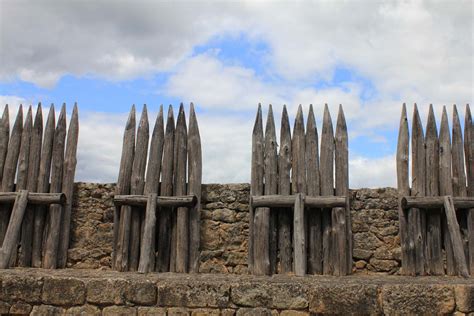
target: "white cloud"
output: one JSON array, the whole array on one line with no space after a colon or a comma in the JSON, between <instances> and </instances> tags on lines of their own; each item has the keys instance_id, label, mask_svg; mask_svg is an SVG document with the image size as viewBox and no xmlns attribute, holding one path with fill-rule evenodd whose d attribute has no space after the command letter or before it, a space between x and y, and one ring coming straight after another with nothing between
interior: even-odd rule
<instances>
[{"instance_id":1,"label":"white cloud","mask_svg":"<svg viewBox=\"0 0 474 316\"><path fill-rule=\"evenodd\" d=\"M378 158L356 157L350 158L349 165L349 179L351 188L357 188L366 187L370 188L381 187L396 187L396 163L395 156L392 155L384 157Z\"/></svg>"}]
</instances>

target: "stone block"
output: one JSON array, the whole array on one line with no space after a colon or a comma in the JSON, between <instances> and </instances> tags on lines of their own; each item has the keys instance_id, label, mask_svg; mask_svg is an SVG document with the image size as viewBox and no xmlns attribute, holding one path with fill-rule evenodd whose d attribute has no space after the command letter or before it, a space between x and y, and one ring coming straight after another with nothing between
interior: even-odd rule
<instances>
[{"instance_id":1,"label":"stone block","mask_svg":"<svg viewBox=\"0 0 474 316\"><path fill-rule=\"evenodd\" d=\"M140 305L151 305L156 304L157 292L156 286L153 282L149 281L135 281L129 283L127 287L125 294L126 300L135 304Z\"/></svg>"},{"instance_id":2,"label":"stone block","mask_svg":"<svg viewBox=\"0 0 474 316\"><path fill-rule=\"evenodd\" d=\"M125 292L127 285L127 281L120 279L92 279L87 284L87 302L99 305L123 305L125 297Z\"/></svg>"},{"instance_id":3,"label":"stone block","mask_svg":"<svg viewBox=\"0 0 474 316\"><path fill-rule=\"evenodd\" d=\"M451 286L443 285L417 284L395 284L391 285L382 285L382 299L383 313L391 315L418 314L430 315L439 314L449 314L453 312L455 307L455 302L454 291Z\"/></svg>"},{"instance_id":4,"label":"stone block","mask_svg":"<svg viewBox=\"0 0 474 316\"><path fill-rule=\"evenodd\" d=\"M221 314L219 309L210 309L203 308L199 309L195 309L191 310L191 316L220 316Z\"/></svg>"},{"instance_id":5,"label":"stone block","mask_svg":"<svg viewBox=\"0 0 474 316\"><path fill-rule=\"evenodd\" d=\"M105 307L102 311L102 316L130 316L137 315L137 310L135 307L115 306L108 306L110 307Z\"/></svg>"},{"instance_id":6,"label":"stone block","mask_svg":"<svg viewBox=\"0 0 474 316\"><path fill-rule=\"evenodd\" d=\"M21 276L11 275L2 277L2 291L1 295L3 300L11 302L14 301L22 301L30 303L36 303L41 302L41 294L43 285L43 281L39 278L35 278L27 276Z\"/></svg>"},{"instance_id":7,"label":"stone block","mask_svg":"<svg viewBox=\"0 0 474 316\"><path fill-rule=\"evenodd\" d=\"M138 316L166 316L166 310L165 308L157 307L138 307Z\"/></svg>"},{"instance_id":8,"label":"stone block","mask_svg":"<svg viewBox=\"0 0 474 316\"><path fill-rule=\"evenodd\" d=\"M83 282L78 279L66 278L49 278L44 280L42 300L45 304L58 305L80 305L84 304L85 300L85 286Z\"/></svg>"},{"instance_id":9,"label":"stone block","mask_svg":"<svg viewBox=\"0 0 474 316\"><path fill-rule=\"evenodd\" d=\"M456 304L458 310L465 313L474 312L474 284L466 284L462 285L458 285L454 287Z\"/></svg>"},{"instance_id":10,"label":"stone block","mask_svg":"<svg viewBox=\"0 0 474 316\"><path fill-rule=\"evenodd\" d=\"M38 306L34 306L30 314L30 316L61 316L65 314L65 310L64 308L48 305L40 305Z\"/></svg>"},{"instance_id":11,"label":"stone block","mask_svg":"<svg viewBox=\"0 0 474 316\"><path fill-rule=\"evenodd\" d=\"M188 310L188 309L180 307L171 307L173 308L168 308L168 316L189 316L190 314L190 312Z\"/></svg>"},{"instance_id":12,"label":"stone block","mask_svg":"<svg viewBox=\"0 0 474 316\"><path fill-rule=\"evenodd\" d=\"M229 302L230 289L230 285L221 282L199 281L188 280L184 282L177 282L161 281L157 283L158 297L158 305L161 306L184 307L227 307Z\"/></svg>"},{"instance_id":13,"label":"stone block","mask_svg":"<svg viewBox=\"0 0 474 316\"><path fill-rule=\"evenodd\" d=\"M272 315L272 311L269 309L260 307L256 307L254 308L239 308L237 311L236 316L270 316Z\"/></svg>"},{"instance_id":14,"label":"stone block","mask_svg":"<svg viewBox=\"0 0 474 316\"><path fill-rule=\"evenodd\" d=\"M86 316L90 315L99 316L101 315L101 312L99 308L95 306L86 304L86 305L81 306L77 306L69 308L66 312L67 315L74 316Z\"/></svg>"},{"instance_id":15,"label":"stone block","mask_svg":"<svg viewBox=\"0 0 474 316\"><path fill-rule=\"evenodd\" d=\"M304 311L289 310L285 310L280 312L280 316L310 316L310 314L308 312Z\"/></svg>"},{"instance_id":16,"label":"stone block","mask_svg":"<svg viewBox=\"0 0 474 316\"><path fill-rule=\"evenodd\" d=\"M10 309L9 314L24 315L29 315L32 310L32 306L30 304L26 303L19 301L21 302L16 302L12 305Z\"/></svg>"},{"instance_id":17,"label":"stone block","mask_svg":"<svg viewBox=\"0 0 474 316\"><path fill-rule=\"evenodd\" d=\"M10 304L2 301L0 301L0 313L1 315L6 314L8 314L10 310Z\"/></svg>"}]
</instances>

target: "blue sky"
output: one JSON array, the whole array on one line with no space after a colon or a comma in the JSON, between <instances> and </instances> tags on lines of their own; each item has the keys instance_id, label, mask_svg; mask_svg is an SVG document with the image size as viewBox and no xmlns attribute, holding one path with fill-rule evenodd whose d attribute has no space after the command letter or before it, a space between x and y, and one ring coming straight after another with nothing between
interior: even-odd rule
<instances>
[{"instance_id":1,"label":"blue sky","mask_svg":"<svg viewBox=\"0 0 474 316\"><path fill-rule=\"evenodd\" d=\"M323 105L328 102L335 125L338 104L343 104L349 129L350 143L350 187L396 186L394 153L396 148L397 128L402 102L412 105L416 101L425 120L429 103L433 103L439 120L442 106L456 103L463 118L465 104L473 101L473 65L472 2L462 1L450 6L440 2L385 2L361 1L332 3L324 2L235 2L231 4L203 2L160 3L123 1L113 8L109 1L100 1L88 8L79 1L64 3L53 1L25 2L2 1L0 5L0 60L3 65L0 75L0 101L11 104L13 112L19 104L60 104L65 102L71 110L73 102L78 102L81 116L81 127L77 181L113 182L117 178L122 132L129 106L147 104L153 121L160 104L173 104L176 110L180 102L196 104L203 142L204 182L249 182L250 135L257 104L272 104L278 122L283 104L287 104L291 118L295 116L298 103L306 109L312 102L320 130Z\"/></svg>"}]
</instances>

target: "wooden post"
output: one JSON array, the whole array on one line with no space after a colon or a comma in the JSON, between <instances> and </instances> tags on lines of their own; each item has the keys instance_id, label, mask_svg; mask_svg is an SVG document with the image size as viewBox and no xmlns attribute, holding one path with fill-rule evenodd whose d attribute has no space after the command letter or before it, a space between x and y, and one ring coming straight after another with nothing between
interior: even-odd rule
<instances>
[{"instance_id":1,"label":"wooden post","mask_svg":"<svg viewBox=\"0 0 474 316\"><path fill-rule=\"evenodd\" d=\"M154 234L155 230L154 228L156 224L156 207L157 193L151 193L148 197L146 208L144 230L141 246L140 261L139 265L138 272L143 273L148 273L152 267L151 257L154 259L154 243L155 238ZM153 254L153 256L150 256L150 253Z\"/></svg>"},{"instance_id":2,"label":"wooden post","mask_svg":"<svg viewBox=\"0 0 474 316\"><path fill-rule=\"evenodd\" d=\"M163 152L164 136L164 129L163 106L161 105L154 127L150 144L150 150L148 160L145 185L144 190L144 194L148 195L153 194L157 194L159 189L159 184L161 169L161 164ZM142 222L142 231L143 229L140 252L140 258L138 271L142 273L146 273L154 270L155 264L156 225L156 202L154 208L153 208L147 204L144 219Z\"/></svg>"},{"instance_id":3,"label":"wooden post","mask_svg":"<svg viewBox=\"0 0 474 316\"><path fill-rule=\"evenodd\" d=\"M172 106L170 104L168 112L163 151L162 172L162 181L160 191L160 196L173 196L173 190L174 144L175 125ZM171 243L170 236L171 214L171 208L161 208L158 219L159 226L158 233L158 245L156 261L156 270L159 272L167 272L170 268L170 249Z\"/></svg>"},{"instance_id":4,"label":"wooden post","mask_svg":"<svg viewBox=\"0 0 474 316\"><path fill-rule=\"evenodd\" d=\"M187 128L184 107L181 103L178 116L175 136L176 164L174 190L175 195L182 195L186 194L186 186L187 178L186 174L187 164ZM176 272L186 273L188 271L189 239L189 220L187 207L178 207L176 217L176 244L172 246L176 247Z\"/></svg>"},{"instance_id":5,"label":"wooden post","mask_svg":"<svg viewBox=\"0 0 474 316\"><path fill-rule=\"evenodd\" d=\"M306 255L305 232L304 209L304 193L297 193L294 208L294 265L295 275L300 276L304 276L306 273L307 260Z\"/></svg>"},{"instance_id":6,"label":"wooden post","mask_svg":"<svg viewBox=\"0 0 474 316\"><path fill-rule=\"evenodd\" d=\"M21 104L12 130L4 165L2 181L1 187L1 191L6 192L10 192L14 191L15 184L14 183L20 149L21 143L21 137L23 129L23 113L22 106ZM6 232L10 216L10 210L9 206L0 206L0 243L3 242L3 239Z\"/></svg>"},{"instance_id":7,"label":"wooden post","mask_svg":"<svg viewBox=\"0 0 474 316\"><path fill-rule=\"evenodd\" d=\"M336 275L346 275L352 273L352 253L351 249L352 239L350 208L346 207L344 208L336 208L332 211L335 215L335 220L333 224L335 231L334 247L335 259L334 263L335 267L334 271ZM335 138L335 182L336 186L335 191L337 196L349 196L348 144L348 140L347 127L342 105L340 105L338 114Z\"/></svg>"},{"instance_id":8,"label":"wooden post","mask_svg":"<svg viewBox=\"0 0 474 316\"><path fill-rule=\"evenodd\" d=\"M425 141L426 159L426 196L439 196L439 142L437 133L437 129L433 106L430 104L427 124ZM426 232L427 236L426 243L426 263L428 273L434 275L440 275L444 274L443 260L441 248L442 244L441 239L441 210L435 211L426 214L427 220L427 228Z\"/></svg>"},{"instance_id":9,"label":"wooden post","mask_svg":"<svg viewBox=\"0 0 474 316\"><path fill-rule=\"evenodd\" d=\"M77 102L74 106L68 130L65 154L63 175L62 190L67 196L67 202L64 208L61 224L58 258L58 267L65 268L67 260L67 252L69 247L71 215L73 201L74 183L74 179L77 162L76 153L77 155L77 149L79 130L79 124Z\"/></svg>"},{"instance_id":10,"label":"wooden post","mask_svg":"<svg viewBox=\"0 0 474 316\"><path fill-rule=\"evenodd\" d=\"M466 259L462 243L461 235L459 226L457 220L454 206L453 201L451 196L445 196L445 201L444 206L451 238L452 245L453 247L454 259L458 275L465 277L469 277L468 267L467 269Z\"/></svg>"},{"instance_id":11,"label":"wooden post","mask_svg":"<svg viewBox=\"0 0 474 316\"><path fill-rule=\"evenodd\" d=\"M17 196L9 222L5 236L0 253L0 269L4 269L8 267L12 256L16 248L17 241L19 237L20 233L21 225L23 219L24 213L26 209L28 197L28 190L20 190L20 194Z\"/></svg>"},{"instance_id":12,"label":"wooden post","mask_svg":"<svg viewBox=\"0 0 474 316\"><path fill-rule=\"evenodd\" d=\"M309 109L306 132L306 148L305 160L306 158L307 189L306 193L310 196L319 196L320 194L319 156L318 145L318 133L312 103ZM306 214L308 228L307 235L308 260L307 263L308 273L313 274L322 274L322 242L321 219L321 212L308 210Z\"/></svg>"},{"instance_id":13,"label":"wooden post","mask_svg":"<svg viewBox=\"0 0 474 316\"><path fill-rule=\"evenodd\" d=\"M324 111L322 130L321 143L320 169L321 183L321 195L328 195L326 196L334 195L334 151L335 147L332 121L327 104L326 103ZM332 209L324 209L322 218L323 240L323 274L332 274L334 270L334 264L332 260Z\"/></svg>"},{"instance_id":14,"label":"wooden post","mask_svg":"<svg viewBox=\"0 0 474 316\"><path fill-rule=\"evenodd\" d=\"M8 105L9 104L5 105L4 111L0 122L0 185L2 180L4 167L7 153L8 146L10 133L9 126L9 110Z\"/></svg>"},{"instance_id":15,"label":"wooden post","mask_svg":"<svg viewBox=\"0 0 474 316\"><path fill-rule=\"evenodd\" d=\"M425 177L426 173L425 166L425 152L423 130L422 124L416 104L415 103L412 126L412 140L411 144L412 154L412 185L411 196L425 196ZM414 236L415 246L416 270L417 275L425 275L425 257L424 248L426 232L425 227L425 213L418 209L412 209L409 214L409 222L412 230L414 231L410 233Z\"/></svg>"},{"instance_id":16,"label":"wooden post","mask_svg":"<svg viewBox=\"0 0 474 316\"><path fill-rule=\"evenodd\" d=\"M467 195L474 198L474 127L473 123L470 109L469 105L466 105L465 121L464 132L464 146L466 167L467 181ZM467 217L468 239L468 266L470 270L471 276L474 276L474 208L472 208L467 210Z\"/></svg>"},{"instance_id":17,"label":"wooden post","mask_svg":"<svg viewBox=\"0 0 474 316\"><path fill-rule=\"evenodd\" d=\"M302 106L299 105L297 114L293 130L292 147L292 193L295 194L300 193L305 194L306 190L306 174L305 145L306 141L305 139L304 120ZM306 272L307 261L306 250L306 234L305 230L306 226L304 212L304 203L301 199L300 203L295 201L293 234L294 236L293 242L294 248L294 270L296 275L304 275ZM301 206L297 210L296 206Z\"/></svg>"},{"instance_id":18,"label":"wooden post","mask_svg":"<svg viewBox=\"0 0 474 316\"><path fill-rule=\"evenodd\" d=\"M278 193L283 196L290 195L291 191L290 179L291 159L292 155L291 140L291 135L289 119L286 107L284 105L282 113L280 135L280 148L278 160L279 182ZM278 211L278 236L281 273L287 273L292 271L292 238L291 234L292 214L287 208L280 208Z\"/></svg>"},{"instance_id":19,"label":"wooden post","mask_svg":"<svg viewBox=\"0 0 474 316\"><path fill-rule=\"evenodd\" d=\"M55 127L55 114L54 105L51 104L45 127L41 155L38 179L37 191L41 193L49 192L49 182L51 167L52 152L54 139ZM43 206L37 206L34 215L33 239L32 254L32 266L38 268L42 266L43 238L44 233L47 207Z\"/></svg>"},{"instance_id":20,"label":"wooden post","mask_svg":"<svg viewBox=\"0 0 474 316\"><path fill-rule=\"evenodd\" d=\"M130 192L132 168L133 164L135 147L135 130L136 126L135 111L135 106L133 105L127 121L124 134L119 173L116 190L116 194L129 194ZM113 264L113 268L120 271L124 271L128 260L128 251L126 256L123 255L123 248L128 246L128 241L124 240L125 230L130 224L130 214L131 210L130 206L124 206L120 207L116 207L114 215L114 243L112 259Z\"/></svg>"},{"instance_id":21,"label":"wooden post","mask_svg":"<svg viewBox=\"0 0 474 316\"><path fill-rule=\"evenodd\" d=\"M27 181L27 189L31 192L37 192L38 179L40 163L43 127L43 123L41 103L39 103L36 112L34 124L32 131L29 153L29 161ZM33 223L36 206L27 206L27 208L22 225L21 239L20 244L20 251L17 265L25 267L31 266L32 250Z\"/></svg>"},{"instance_id":22,"label":"wooden post","mask_svg":"<svg viewBox=\"0 0 474 316\"><path fill-rule=\"evenodd\" d=\"M410 195L409 178L409 132L406 107L404 102L400 121L397 149L397 182L399 197ZM399 231L401 243L402 271L403 275L415 275L415 264L414 241L408 225L408 212L399 205L398 211L399 219Z\"/></svg>"},{"instance_id":23,"label":"wooden post","mask_svg":"<svg viewBox=\"0 0 474 316\"><path fill-rule=\"evenodd\" d=\"M62 181L63 171L64 155L66 131L66 108L64 103L63 105L58 120L57 126L55 132L52 156L52 160L51 181L50 192L57 193L62 191ZM54 204L50 206L49 211L48 233L46 239L44 253L43 268L54 269L57 267L57 258L61 224L62 206Z\"/></svg>"},{"instance_id":24,"label":"wooden post","mask_svg":"<svg viewBox=\"0 0 474 316\"><path fill-rule=\"evenodd\" d=\"M147 159L149 135L149 125L146 105L144 104L138 128L135 149L135 153L132 167L131 184L130 194L143 194L145 183L145 172ZM125 250L126 247L123 248L123 256L129 255L128 270L133 271L138 270L141 231L140 233L141 225L142 210L136 207L132 207L131 212L131 225L129 230L125 230L124 240L129 240L128 254ZM124 267L125 271L127 268Z\"/></svg>"},{"instance_id":25,"label":"wooden post","mask_svg":"<svg viewBox=\"0 0 474 316\"><path fill-rule=\"evenodd\" d=\"M263 195L264 162L264 153L263 132L262 111L259 103L256 118L252 134L252 147L251 170L251 179L250 196ZM249 211L250 224L249 222L249 251L248 256L249 260L248 264L250 273L256 273L255 268L255 262L256 260L254 252L255 246L255 229L254 224L255 220L254 211L250 206Z\"/></svg>"},{"instance_id":26,"label":"wooden post","mask_svg":"<svg viewBox=\"0 0 474 316\"><path fill-rule=\"evenodd\" d=\"M188 139L188 194L192 194L197 196L197 203L189 212L189 264L188 266L189 272L195 273L199 273L200 253L200 226L201 204L201 193L202 171L202 159L201 142L198 124L193 103L190 103L190 110L189 126Z\"/></svg>"},{"instance_id":27,"label":"wooden post","mask_svg":"<svg viewBox=\"0 0 474 316\"><path fill-rule=\"evenodd\" d=\"M268 114L265 135L265 154L264 159L265 169L264 173L265 181L265 195L270 194L276 194L278 191L278 158L277 149L278 145L276 135L274 118L271 104L270 103ZM275 211L268 208L269 224L269 233L268 237L269 241L268 254L269 252L269 274L275 274L277 271L277 257L278 229L277 225L278 215Z\"/></svg>"},{"instance_id":28,"label":"wooden post","mask_svg":"<svg viewBox=\"0 0 474 316\"><path fill-rule=\"evenodd\" d=\"M448 118L446 108L444 105L442 115L439 138L439 168L440 166L439 175L439 192L441 196L452 195L452 176L451 174L452 166L451 145ZM454 262L454 257L449 230L447 224L447 220L445 215L443 212L442 221L444 236L444 245L446 256L447 275L455 275L456 273Z\"/></svg>"}]
</instances>

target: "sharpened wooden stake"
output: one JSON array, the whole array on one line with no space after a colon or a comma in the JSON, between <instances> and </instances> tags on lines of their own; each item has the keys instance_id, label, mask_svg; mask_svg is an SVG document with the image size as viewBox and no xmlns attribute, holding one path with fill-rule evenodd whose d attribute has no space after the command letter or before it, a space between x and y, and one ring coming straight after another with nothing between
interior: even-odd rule
<instances>
[{"instance_id":1,"label":"sharpened wooden stake","mask_svg":"<svg viewBox=\"0 0 474 316\"><path fill-rule=\"evenodd\" d=\"M473 123L470 109L469 105L466 105L465 121L464 130L464 147L466 167L467 183L467 195L474 198L474 127ZM468 267L469 267L471 276L474 276L474 208L470 208L467 212L468 245Z\"/></svg>"},{"instance_id":2,"label":"sharpened wooden stake","mask_svg":"<svg viewBox=\"0 0 474 316\"><path fill-rule=\"evenodd\" d=\"M297 193L294 206L294 265L295 275L300 276L304 276L306 273L306 268L307 264L306 259L305 229L304 214L304 210L305 206L304 201L304 195L301 193Z\"/></svg>"},{"instance_id":3,"label":"sharpened wooden stake","mask_svg":"<svg viewBox=\"0 0 474 316\"><path fill-rule=\"evenodd\" d=\"M153 262L151 262L151 258L153 257L153 261L154 261L154 239L155 241L154 235L156 223L156 209L157 193L152 193L148 196L145 215L144 231L141 245L140 260L139 265L138 272L142 273L146 273L150 272L153 268ZM151 252L153 255L149 256Z\"/></svg>"},{"instance_id":4,"label":"sharpened wooden stake","mask_svg":"<svg viewBox=\"0 0 474 316\"><path fill-rule=\"evenodd\" d=\"M9 140L10 133L9 122L9 109L8 104L6 104L4 109L2 117L0 121L0 183L1 183L3 175L3 171L5 163L7 152Z\"/></svg>"}]
</instances>

